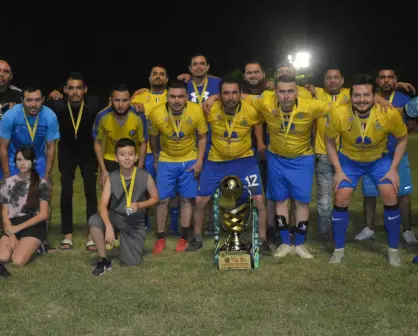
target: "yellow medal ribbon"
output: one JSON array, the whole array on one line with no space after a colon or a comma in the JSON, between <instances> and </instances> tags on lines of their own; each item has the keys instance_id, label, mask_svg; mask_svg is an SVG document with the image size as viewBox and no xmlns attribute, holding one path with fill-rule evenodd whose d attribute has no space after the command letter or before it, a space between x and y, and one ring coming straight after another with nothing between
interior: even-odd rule
<instances>
[{"instance_id":1,"label":"yellow medal ribbon","mask_svg":"<svg viewBox=\"0 0 418 336\"><path fill-rule=\"evenodd\" d=\"M394 98L395 92L395 90L393 90L393 93L392 91L391 95L389 99L389 102L392 104Z\"/></svg>"},{"instance_id":2,"label":"yellow medal ribbon","mask_svg":"<svg viewBox=\"0 0 418 336\"><path fill-rule=\"evenodd\" d=\"M35 136L37 129L39 118L40 111L37 115L35 123L33 128L31 127L27 118L26 115L25 111L23 110L24 117L26 122L27 128L33 144L35 137Z\"/></svg>"},{"instance_id":3,"label":"yellow medal ribbon","mask_svg":"<svg viewBox=\"0 0 418 336\"><path fill-rule=\"evenodd\" d=\"M136 168L135 166L132 174L131 181L129 189L129 194L126 187L126 183L121 171L120 174L122 185L126 195L126 208L129 209L131 209L130 208L132 201L133 192L135 179L137 170L137 166ZM127 214L129 215L128 211Z\"/></svg>"},{"instance_id":4,"label":"yellow medal ribbon","mask_svg":"<svg viewBox=\"0 0 418 336\"><path fill-rule=\"evenodd\" d=\"M176 140L179 141L180 139L180 134L182 125L185 118L185 114L184 109L181 114L181 118L179 123L178 126L170 107L169 109L168 107L168 112L170 119L172 125L176 134L178 139Z\"/></svg>"},{"instance_id":5,"label":"yellow medal ribbon","mask_svg":"<svg viewBox=\"0 0 418 336\"><path fill-rule=\"evenodd\" d=\"M287 126L286 128L285 123L284 115L283 110L282 112L281 107L279 107L279 111L281 118L282 125L285 130L284 138L285 140L285 147L286 145L286 140L292 124L292 122L296 113L296 106L294 106L292 112L291 110L290 115Z\"/></svg>"},{"instance_id":6,"label":"yellow medal ribbon","mask_svg":"<svg viewBox=\"0 0 418 336\"><path fill-rule=\"evenodd\" d=\"M195 83L192 80L192 83L196 96L198 100L198 102L201 106L203 103L203 98L206 91L207 86L208 82L208 78L206 77L203 89L201 94L199 94L198 89Z\"/></svg>"},{"instance_id":7,"label":"yellow medal ribbon","mask_svg":"<svg viewBox=\"0 0 418 336\"><path fill-rule=\"evenodd\" d=\"M69 101L67 101L68 105L68 107L74 130L75 134L75 139L77 139L77 137L78 131L82 116L84 107L84 100L83 100L80 107L79 112L77 119L77 123L75 123L73 114L71 106Z\"/></svg>"},{"instance_id":8,"label":"yellow medal ribbon","mask_svg":"<svg viewBox=\"0 0 418 336\"><path fill-rule=\"evenodd\" d=\"M363 123L361 119L356 112L355 114L354 112L354 118L359 129L361 138L362 138L362 146L364 150L364 140L366 136L367 132L370 127L372 123L372 109L369 114L368 118L364 118L366 121L366 127L363 127L364 121Z\"/></svg>"},{"instance_id":9,"label":"yellow medal ribbon","mask_svg":"<svg viewBox=\"0 0 418 336\"><path fill-rule=\"evenodd\" d=\"M228 143L231 143L231 138L232 134L235 124L237 115L241 107L241 105L240 103L237 107L231 122L230 124L229 121L227 117L228 116L224 111L225 117L225 126L227 131L228 137Z\"/></svg>"}]
</instances>

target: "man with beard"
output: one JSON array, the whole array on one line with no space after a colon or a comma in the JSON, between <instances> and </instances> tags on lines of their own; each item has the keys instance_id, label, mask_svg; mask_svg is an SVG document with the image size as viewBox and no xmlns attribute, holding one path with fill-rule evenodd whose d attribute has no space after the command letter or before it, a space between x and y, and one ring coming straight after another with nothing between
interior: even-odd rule
<instances>
[{"instance_id":1,"label":"man with beard","mask_svg":"<svg viewBox=\"0 0 418 336\"><path fill-rule=\"evenodd\" d=\"M16 104L21 102L21 90L18 88L10 84L10 83L13 78L13 73L9 63L3 60L0 60L0 120L3 114L12 107Z\"/></svg>"},{"instance_id":2,"label":"man with beard","mask_svg":"<svg viewBox=\"0 0 418 336\"><path fill-rule=\"evenodd\" d=\"M151 111L148 121L151 148L153 153L155 162L158 162L156 184L160 197L160 201L157 207L157 240L153 249L153 254L160 254L166 248L165 233L165 225L167 217L168 201L175 192L179 193L181 208L181 236L176 247L176 252L183 252L187 246L187 237L192 214L192 201L196 196L199 176L203 163L206 145L207 125L200 105L187 100L187 88L185 83L181 81L174 81L168 86L167 104L160 104ZM198 245L199 241L193 240L190 245ZM160 138L160 149L158 148L157 139L158 134Z\"/></svg>"},{"instance_id":3,"label":"man with beard","mask_svg":"<svg viewBox=\"0 0 418 336\"><path fill-rule=\"evenodd\" d=\"M46 181L52 190L52 177L51 175L55 158L55 150L56 142L60 137L58 120L54 112L49 108L43 105L44 98L40 89L33 87L28 87L23 90L21 99L22 103L14 105L3 117L0 123L0 147L1 165L4 178L15 175L19 172L14 161L16 151L25 145L30 145L35 149L36 159L35 167L40 177ZM49 243L46 240L41 246L40 251L50 251Z\"/></svg>"},{"instance_id":4,"label":"man with beard","mask_svg":"<svg viewBox=\"0 0 418 336\"><path fill-rule=\"evenodd\" d=\"M417 244L418 242L411 228L412 221L411 210L411 200L410 196L413 191L412 179L407 151L400 161L398 170L400 181L398 196L402 222L404 230L402 234L404 241L408 244ZM400 91L396 90L397 82L397 77L393 69L381 69L378 73L376 80L378 88L377 94L381 97L388 101L403 115L403 108L409 102L410 97ZM377 189L369 175L363 177L362 187L364 198L364 214L366 227L356 236L357 241L371 238L374 234L374 221L376 206L376 199L379 194ZM396 144L396 139L390 134L388 142L388 148L390 156L393 157ZM412 121L407 125L409 131L415 129L416 122Z\"/></svg>"},{"instance_id":5,"label":"man with beard","mask_svg":"<svg viewBox=\"0 0 418 336\"><path fill-rule=\"evenodd\" d=\"M241 100L241 89L239 83L234 80L225 79L220 83L221 100L214 103L206 120L212 126L212 145L201 176L201 182L196 200L196 219L194 229L195 240L199 243L194 245L190 244L186 251L196 251L203 247L201 236L204 217L205 206L218 188L221 181L226 175L237 175L244 184L246 181L259 213L259 238L262 243L266 243L266 210L259 170L252 147L251 130L254 125L261 123L260 115L249 102Z\"/></svg>"},{"instance_id":6,"label":"man with beard","mask_svg":"<svg viewBox=\"0 0 418 336\"><path fill-rule=\"evenodd\" d=\"M143 168L146 154L147 138L146 120L143 113L138 114L134 107L130 106L130 94L128 88L124 85L120 85L112 90L110 99L111 101L111 106L103 110L96 116L93 128L94 148L100 169L100 183L102 188L110 172L117 170L119 167L115 155L115 143L122 138L129 138L135 141L136 147L139 148L138 155L138 167ZM103 152L102 145L103 140L105 144Z\"/></svg>"},{"instance_id":7,"label":"man with beard","mask_svg":"<svg viewBox=\"0 0 418 336\"><path fill-rule=\"evenodd\" d=\"M391 266L401 266L398 248L398 242L400 234L401 220L397 193L399 189L399 181L398 168L407 146L407 129L400 113L395 109L382 110L380 106L374 104L375 84L372 78L367 75L359 75L354 78L351 93L351 103L342 104L332 109L326 127L326 147L329 158L334 168L334 185L336 190L332 215L332 223L335 245L335 249L329 263L341 263L345 253L345 236L349 221L348 214L348 207L355 188L360 178L365 175L369 175L378 188L384 204L384 225L386 229L388 238L388 259ZM393 158L387 152L387 145L389 133L393 135L396 140ZM336 139L339 135L341 144L339 152L337 152Z\"/></svg>"},{"instance_id":8,"label":"man with beard","mask_svg":"<svg viewBox=\"0 0 418 336\"><path fill-rule=\"evenodd\" d=\"M60 245L60 249L65 250L72 249L73 245L72 235L73 231L73 185L75 177L75 171L79 166L83 180L84 190L86 202L86 224L90 218L97 210L97 196L96 192L97 170L97 162L94 150L94 141L91 135L91 129L100 106L96 97L86 96L88 88L85 82L84 76L80 73L75 72L70 74L64 87L65 97L57 100L51 99L47 100L47 105L56 113L60 127L61 138L58 144L58 166L61 176L61 195L60 199L61 219L61 230L64 237ZM96 250L92 240L89 236L86 245L87 250L93 251Z\"/></svg>"}]
</instances>

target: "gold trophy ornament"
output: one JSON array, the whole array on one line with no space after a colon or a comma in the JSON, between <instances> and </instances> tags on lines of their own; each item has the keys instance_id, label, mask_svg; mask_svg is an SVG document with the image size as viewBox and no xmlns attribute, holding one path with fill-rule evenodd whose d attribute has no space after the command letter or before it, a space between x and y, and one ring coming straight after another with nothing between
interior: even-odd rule
<instances>
[{"instance_id":1,"label":"gold trophy ornament","mask_svg":"<svg viewBox=\"0 0 418 336\"><path fill-rule=\"evenodd\" d=\"M258 232L258 214L250 191L237 176L230 175L223 178L217 191L214 196L214 229L215 233L214 248L214 262L219 270L239 270L259 268ZM248 243L243 234L247 230L250 225L252 228L252 242ZM220 240L221 228L229 234L223 245L221 247Z\"/></svg>"}]
</instances>

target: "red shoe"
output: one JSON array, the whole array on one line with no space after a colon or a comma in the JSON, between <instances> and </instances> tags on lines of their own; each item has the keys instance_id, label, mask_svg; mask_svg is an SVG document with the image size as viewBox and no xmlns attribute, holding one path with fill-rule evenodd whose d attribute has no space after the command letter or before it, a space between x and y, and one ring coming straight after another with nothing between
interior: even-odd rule
<instances>
[{"instance_id":1,"label":"red shoe","mask_svg":"<svg viewBox=\"0 0 418 336\"><path fill-rule=\"evenodd\" d=\"M176 247L175 251L180 252L184 252L185 248L186 250L187 244L187 240L186 240L182 238L180 238L176 246Z\"/></svg>"},{"instance_id":2,"label":"red shoe","mask_svg":"<svg viewBox=\"0 0 418 336\"><path fill-rule=\"evenodd\" d=\"M166 247L166 243L165 239L162 238L157 240L152 251L153 254L158 254L162 253L162 252L165 248Z\"/></svg>"}]
</instances>

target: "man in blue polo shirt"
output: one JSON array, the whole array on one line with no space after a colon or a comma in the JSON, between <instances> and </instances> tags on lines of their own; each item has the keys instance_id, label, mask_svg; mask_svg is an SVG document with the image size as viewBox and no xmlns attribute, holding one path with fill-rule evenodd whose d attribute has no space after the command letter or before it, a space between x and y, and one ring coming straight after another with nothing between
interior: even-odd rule
<instances>
[{"instance_id":1,"label":"man in blue polo shirt","mask_svg":"<svg viewBox=\"0 0 418 336\"><path fill-rule=\"evenodd\" d=\"M401 161L398 169L400 180L399 192L398 193L403 229L402 237L407 244L417 244L418 242L411 228L412 217L411 214L411 200L409 195L413 192L412 178L410 168L407 151ZM376 80L379 95L388 101L403 115L403 107L410 101L410 97L402 92L395 89L397 83L397 79L394 69L384 69L379 70ZM362 186L364 198L364 210L366 227L354 238L358 240L370 239L374 234L374 221L376 206L376 198L379 194L375 185L372 181L369 176L364 176ZM387 148L389 152L387 155L393 157L396 144L396 140L391 134L389 136Z\"/></svg>"},{"instance_id":2,"label":"man in blue polo shirt","mask_svg":"<svg viewBox=\"0 0 418 336\"><path fill-rule=\"evenodd\" d=\"M57 141L60 137L58 121L54 112L43 104L44 99L41 90L35 87L27 87L22 92L22 103L14 106L4 115L0 122L0 145L1 165L2 171L0 177L2 179L19 173L14 161L14 157L17 150L24 145L30 145L34 147L36 156L36 169L40 177L44 179L52 186L51 175L55 157L55 147ZM43 243L44 248L48 249L47 242Z\"/></svg>"}]
</instances>

